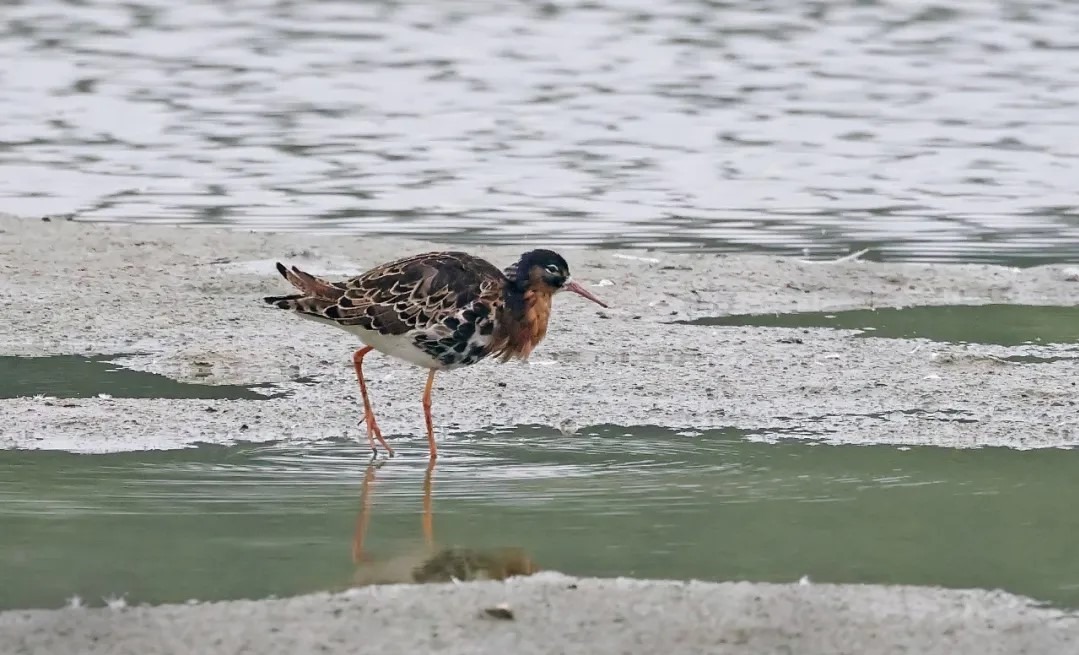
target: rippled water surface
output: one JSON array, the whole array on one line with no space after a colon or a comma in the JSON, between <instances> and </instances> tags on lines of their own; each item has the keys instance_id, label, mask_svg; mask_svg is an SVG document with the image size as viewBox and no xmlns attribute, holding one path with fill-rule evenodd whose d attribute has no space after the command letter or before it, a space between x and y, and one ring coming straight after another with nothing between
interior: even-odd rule
<instances>
[{"instance_id":1,"label":"rippled water surface","mask_svg":"<svg viewBox=\"0 0 1079 655\"><path fill-rule=\"evenodd\" d=\"M679 249L804 251L820 257L872 246L876 258L1036 262L1079 255L1076 118L1079 114L1079 4L1065 0L1015 3L999 1L723 1L385 2L254 0L211 2L25 0L4 3L0 54L9 64L0 71L0 210L24 214L71 213L84 220L229 224L250 228L405 234L463 243L595 244Z\"/></svg>"},{"instance_id":2,"label":"rippled water surface","mask_svg":"<svg viewBox=\"0 0 1079 655\"><path fill-rule=\"evenodd\" d=\"M1076 452L834 446L798 442L756 443L750 434L731 431L682 432L646 427L590 426L569 437L547 427L523 426L488 434L470 434L444 439L439 466L428 470L423 458L398 457L365 476L366 449L351 441L203 447L179 451L86 455L41 451L0 451L0 607L57 607L74 595L99 606L104 598L123 597L131 603L253 597L342 588L393 560L432 546L521 547L542 567L582 575L774 581L873 582L1000 588L1079 607L1079 561L1074 557Z\"/></svg>"}]
</instances>

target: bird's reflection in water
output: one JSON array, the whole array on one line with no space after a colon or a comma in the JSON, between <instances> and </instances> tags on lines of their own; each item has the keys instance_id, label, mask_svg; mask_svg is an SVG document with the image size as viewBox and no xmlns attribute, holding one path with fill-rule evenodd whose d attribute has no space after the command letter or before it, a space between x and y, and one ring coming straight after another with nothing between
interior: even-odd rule
<instances>
[{"instance_id":1,"label":"bird's reflection in water","mask_svg":"<svg viewBox=\"0 0 1079 655\"><path fill-rule=\"evenodd\" d=\"M460 547L437 548L434 540L432 494L435 460L430 460L426 469L423 487L423 515L422 524L424 547L413 552L397 554L387 558L375 557L363 551L363 544L370 520L372 491L375 486L376 473L382 462L373 463L367 468L361 489L361 502L352 544L352 558L356 567L353 579L353 586L404 583L421 583L480 580L502 580L510 577L530 575L539 570L525 550L515 547L479 549Z\"/></svg>"}]
</instances>

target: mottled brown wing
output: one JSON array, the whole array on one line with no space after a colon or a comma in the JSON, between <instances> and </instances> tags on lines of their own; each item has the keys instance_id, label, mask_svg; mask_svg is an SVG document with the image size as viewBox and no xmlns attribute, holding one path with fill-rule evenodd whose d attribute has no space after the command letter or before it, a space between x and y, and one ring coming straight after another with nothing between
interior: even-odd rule
<instances>
[{"instance_id":1,"label":"mottled brown wing","mask_svg":"<svg viewBox=\"0 0 1079 655\"><path fill-rule=\"evenodd\" d=\"M460 252L432 252L409 257L387 263L333 286L345 290L335 303L324 310L324 315L343 325L356 325L385 334L398 335L416 329L439 326L448 318L482 298L499 301L505 277L500 270L485 260Z\"/></svg>"}]
</instances>

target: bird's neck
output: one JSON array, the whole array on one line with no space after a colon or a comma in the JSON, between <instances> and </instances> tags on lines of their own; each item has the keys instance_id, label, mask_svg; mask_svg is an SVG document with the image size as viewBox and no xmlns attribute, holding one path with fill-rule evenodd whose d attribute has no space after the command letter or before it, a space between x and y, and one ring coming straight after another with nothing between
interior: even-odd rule
<instances>
[{"instance_id":1,"label":"bird's neck","mask_svg":"<svg viewBox=\"0 0 1079 655\"><path fill-rule=\"evenodd\" d=\"M538 285L529 285L523 288L510 283L506 290L500 319L501 337L506 341L505 352L507 358L514 357L520 359L526 359L532 351L545 337L551 312L553 294L550 290Z\"/></svg>"}]
</instances>

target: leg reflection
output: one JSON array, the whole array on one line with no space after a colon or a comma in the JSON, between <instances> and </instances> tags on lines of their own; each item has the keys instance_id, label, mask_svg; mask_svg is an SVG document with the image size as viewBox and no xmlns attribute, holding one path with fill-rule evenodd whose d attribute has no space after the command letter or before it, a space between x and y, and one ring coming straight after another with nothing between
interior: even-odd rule
<instances>
[{"instance_id":1,"label":"leg reflection","mask_svg":"<svg viewBox=\"0 0 1079 655\"><path fill-rule=\"evenodd\" d=\"M356 523L352 543L352 557L353 563L358 563L364 559L363 550L363 543L370 517L371 494L371 487L375 478L375 472L385 460L378 462L373 462L366 467L365 475L361 488L361 506Z\"/></svg>"},{"instance_id":2,"label":"leg reflection","mask_svg":"<svg viewBox=\"0 0 1079 655\"><path fill-rule=\"evenodd\" d=\"M426 468L423 484L422 528L424 540L424 549L399 549L390 557L374 557L364 552L364 540L369 524L375 475L382 462L368 466L361 489L361 506L357 517L352 546L352 555L354 567L353 586L362 586L375 584L424 583L481 580L502 580L509 577L530 575L539 570L528 553L520 547L480 548L466 547L436 547L433 523L433 478L437 460L430 459Z\"/></svg>"}]
</instances>

